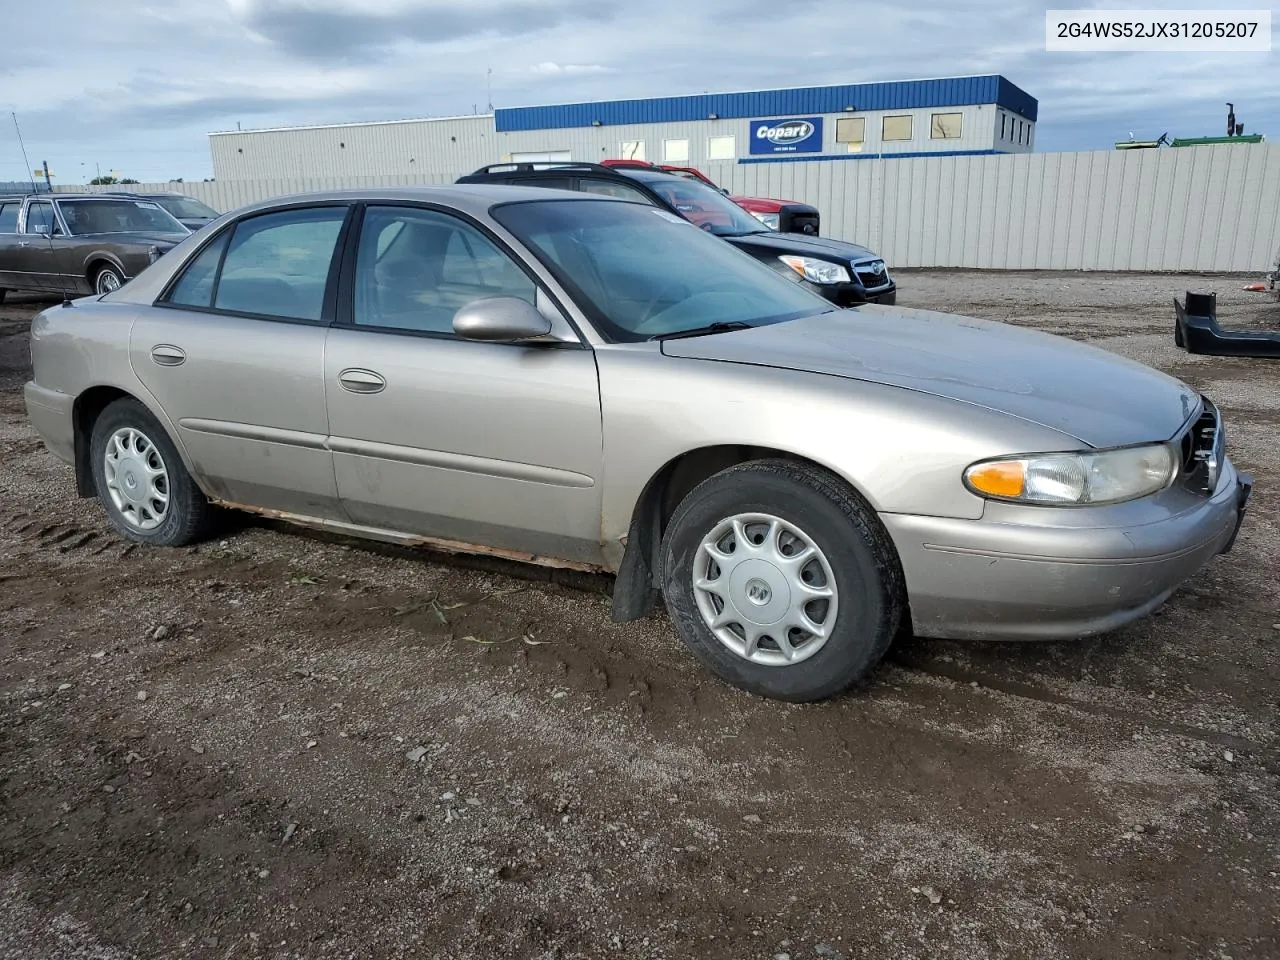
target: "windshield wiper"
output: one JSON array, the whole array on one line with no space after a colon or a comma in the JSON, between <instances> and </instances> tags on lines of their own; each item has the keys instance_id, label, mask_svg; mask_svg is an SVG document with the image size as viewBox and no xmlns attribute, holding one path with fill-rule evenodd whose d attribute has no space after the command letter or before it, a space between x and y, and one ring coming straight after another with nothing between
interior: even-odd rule
<instances>
[{"instance_id":1,"label":"windshield wiper","mask_svg":"<svg viewBox=\"0 0 1280 960\"><path fill-rule=\"evenodd\" d=\"M705 335L735 330L750 329L755 325L742 321L728 321L726 322L716 322L700 327L669 333L653 335L647 339L652 340L666 340Z\"/></svg>"}]
</instances>

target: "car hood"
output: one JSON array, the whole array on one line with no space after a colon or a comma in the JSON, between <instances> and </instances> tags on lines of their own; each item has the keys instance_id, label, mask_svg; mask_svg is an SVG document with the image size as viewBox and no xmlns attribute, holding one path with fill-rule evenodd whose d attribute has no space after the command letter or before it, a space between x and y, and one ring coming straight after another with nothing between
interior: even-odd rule
<instances>
[{"instance_id":1,"label":"car hood","mask_svg":"<svg viewBox=\"0 0 1280 960\"><path fill-rule=\"evenodd\" d=\"M1145 365L1069 339L999 323L922 310L868 305L781 323L701 337L663 341L663 352L670 356L789 369L884 384L979 405L1046 426L1097 448L1169 439L1200 405L1198 395L1183 383Z\"/></svg>"},{"instance_id":2,"label":"car hood","mask_svg":"<svg viewBox=\"0 0 1280 960\"><path fill-rule=\"evenodd\" d=\"M791 207L802 208L807 211L817 212L815 208L808 204L791 200L751 197L735 195L731 197L734 202L750 211L765 213L778 213L785 207Z\"/></svg>"},{"instance_id":3,"label":"car hood","mask_svg":"<svg viewBox=\"0 0 1280 960\"><path fill-rule=\"evenodd\" d=\"M182 241L188 234L182 234L158 232L124 232L120 233L77 234L76 238L83 241L90 241L108 244L125 244L150 245L171 247Z\"/></svg>"},{"instance_id":4,"label":"car hood","mask_svg":"<svg viewBox=\"0 0 1280 960\"><path fill-rule=\"evenodd\" d=\"M781 233L771 231L751 234L740 237L725 237L731 241L738 241L760 248L776 250L779 255L787 254L810 256L824 260L846 262L878 257L875 253L860 245L844 241L796 233Z\"/></svg>"}]
</instances>

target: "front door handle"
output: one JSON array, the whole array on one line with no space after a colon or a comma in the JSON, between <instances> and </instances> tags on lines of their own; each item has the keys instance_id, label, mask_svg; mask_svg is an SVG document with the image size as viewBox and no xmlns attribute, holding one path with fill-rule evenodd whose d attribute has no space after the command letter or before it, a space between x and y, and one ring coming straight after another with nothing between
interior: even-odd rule
<instances>
[{"instance_id":1,"label":"front door handle","mask_svg":"<svg viewBox=\"0 0 1280 960\"><path fill-rule=\"evenodd\" d=\"M151 351L152 361L160 365L173 366L182 364L186 358L185 352L176 346L161 344L153 347Z\"/></svg>"},{"instance_id":2,"label":"front door handle","mask_svg":"<svg viewBox=\"0 0 1280 960\"><path fill-rule=\"evenodd\" d=\"M29 246L29 242L20 240L17 244L20 247L24 247L24 248Z\"/></svg>"},{"instance_id":3,"label":"front door handle","mask_svg":"<svg viewBox=\"0 0 1280 960\"><path fill-rule=\"evenodd\" d=\"M380 392L386 388L386 381L382 376L370 370L354 368L342 370L338 377L340 386L349 392L361 394L371 394Z\"/></svg>"}]
</instances>

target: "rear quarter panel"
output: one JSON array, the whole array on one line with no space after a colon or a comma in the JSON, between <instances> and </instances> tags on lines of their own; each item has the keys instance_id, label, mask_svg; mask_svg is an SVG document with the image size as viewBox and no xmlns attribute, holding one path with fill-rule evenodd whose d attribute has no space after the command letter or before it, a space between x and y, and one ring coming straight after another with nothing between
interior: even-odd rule
<instances>
[{"instance_id":1,"label":"rear quarter panel","mask_svg":"<svg viewBox=\"0 0 1280 960\"><path fill-rule=\"evenodd\" d=\"M31 355L34 381L42 387L75 398L96 387L112 387L141 401L160 422L186 462L187 455L172 424L133 371L129 356L130 331L141 307L126 303L105 303L92 298L73 301L71 306L57 305L44 310L33 320L31 330Z\"/></svg>"}]
</instances>

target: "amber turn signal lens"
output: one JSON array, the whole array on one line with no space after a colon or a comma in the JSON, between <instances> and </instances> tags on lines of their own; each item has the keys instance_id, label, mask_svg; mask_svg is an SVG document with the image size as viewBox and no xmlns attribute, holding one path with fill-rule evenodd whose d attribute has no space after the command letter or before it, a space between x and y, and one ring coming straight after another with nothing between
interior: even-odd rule
<instances>
[{"instance_id":1,"label":"amber turn signal lens","mask_svg":"<svg viewBox=\"0 0 1280 960\"><path fill-rule=\"evenodd\" d=\"M978 492L997 497L1014 498L1022 495L1024 488L1025 464L1020 461L987 462L971 468L967 473L967 481Z\"/></svg>"}]
</instances>

